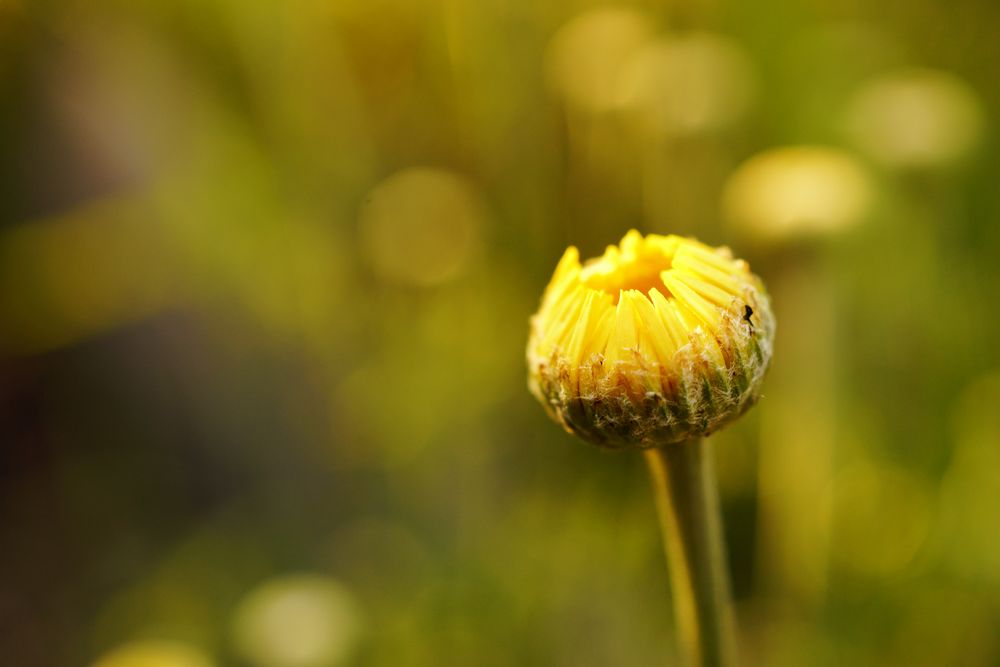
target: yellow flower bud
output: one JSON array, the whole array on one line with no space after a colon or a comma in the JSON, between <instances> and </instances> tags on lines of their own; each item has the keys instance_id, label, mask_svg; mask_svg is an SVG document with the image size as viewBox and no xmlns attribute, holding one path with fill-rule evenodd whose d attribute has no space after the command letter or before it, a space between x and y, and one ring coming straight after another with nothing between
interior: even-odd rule
<instances>
[{"instance_id":1,"label":"yellow flower bud","mask_svg":"<svg viewBox=\"0 0 1000 667\"><path fill-rule=\"evenodd\" d=\"M560 261L531 322L527 354L530 389L554 419L572 433L598 445L614 449L654 447L707 435L741 414L756 401L771 356L775 324L767 292L745 262L734 259L727 248L714 249L695 240L676 236L642 235L632 229L618 246L609 246L603 256L580 263L577 249L571 246Z\"/></svg>"}]
</instances>

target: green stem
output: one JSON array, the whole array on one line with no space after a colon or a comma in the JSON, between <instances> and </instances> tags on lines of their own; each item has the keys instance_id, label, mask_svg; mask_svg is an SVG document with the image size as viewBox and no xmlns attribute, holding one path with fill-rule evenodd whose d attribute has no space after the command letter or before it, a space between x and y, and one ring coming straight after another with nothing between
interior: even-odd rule
<instances>
[{"instance_id":1,"label":"green stem","mask_svg":"<svg viewBox=\"0 0 1000 667\"><path fill-rule=\"evenodd\" d=\"M645 455L651 473L670 572L677 629L681 649L689 665L700 667L733 667L736 663L736 647L718 499L710 446L707 440L695 440L646 450Z\"/></svg>"}]
</instances>

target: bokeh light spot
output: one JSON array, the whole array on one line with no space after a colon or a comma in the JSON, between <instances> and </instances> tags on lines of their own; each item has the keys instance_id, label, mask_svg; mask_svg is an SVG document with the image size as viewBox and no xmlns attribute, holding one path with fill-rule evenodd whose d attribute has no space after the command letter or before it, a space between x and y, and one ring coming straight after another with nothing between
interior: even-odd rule
<instances>
[{"instance_id":1,"label":"bokeh light spot","mask_svg":"<svg viewBox=\"0 0 1000 667\"><path fill-rule=\"evenodd\" d=\"M484 204L474 187L462 176L445 170L426 168L413 168L394 174L375 187L365 199L360 214L360 238L364 254L379 277L389 282L421 286L440 284L456 277L465 269L479 247L487 216Z\"/></svg>"},{"instance_id":2,"label":"bokeh light spot","mask_svg":"<svg viewBox=\"0 0 1000 667\"><path fill-rule=\"evenodd\" d=\"M832 148L808 146L795 146L767 150L747 160L729 178L723 191L723 212L728 221L749 239L768 240L791 236L812 236L825 234L855 225L863 219L870 206L872 194L868 176L858 162L848 153Z\"/></svg>"},{"instance_id":3,"label":"bokeh light spot","mask_svg":"<svg viewBox=\"0 0 1000 667\"><path fill-rule=\"evenodd\" d=\"M635 111L644 127L655 134L668 136L693 134L723 129L741 118L749 107L753 94L753 78L751 62L740 46L725 36L709 33L693 33L657 39L643 46L627 62L622 83L622 98L625 105Z\"/></svg>"},{"instance_id":4,"label":"bokeh light spot","mask_svg":"<svg viewBox=\"0 0 1000 667\"><path fill-rule=\"evenodd\" d=\"M303 574L282 576L267 581L250 592L239 604L233 619L233 637L237 652L256 667L327 667L345 663L355 646L361 626L357 608L351 594L336 580L321 575Z\"/></svg>"},{"instance_id":5,"label":"bokeh light spot","mask_svg":"<svg viewBox=\"0 0 1000 667\"><path fill-rule=\"evenodd\" d=\"M649 21L642 14L623 8L600 8L585 12L571 19L556 32L549 45L546 64L549 83L555 91L562 95L568 104L583 111L598 113L611 110L619 106L622 70L629 57L651 37L652 31Z\"/></svg>"},{"instance_id":6,"label":"bokeh light spot","mask_svg":"<svg viewBox=\"0 0 1000 667\"><path fill-rule=\"evenodd\" d=\"M962 79L948 72L925 69L903 69L875 77L860 87L850 102L845 121L847 135L859 148L887 166L901 168L923 168L946 167L955 163L970 153L980 140L984 124L982 106L974 89Z\"/></svg>"},{"instance_id":7,"label":"bokeh light spot","mask_svg":"<svg viewBox=\"0 0 1000 667\"><path fill-rule=\"evenodd\" d=\"M166 640L141 640L126 644L116 648L100 657L91 667L212 667L215 663L200 650L184 643Z\"/></svg>"},{"instance_id":8,"label":"bokeh light spot","mask_svg":"<svg viewBox=\"0 0 1000 667\"><path fill-rule=\"evenodd\" d=\"M851 571L874 576L883 576L899 573L911 563L926 539L930 528L933 500L928 485L906 470L867 462L859 462L850 466L839 475L834 488L834 555L842 566Z\"/></svg>"}]
</instances>

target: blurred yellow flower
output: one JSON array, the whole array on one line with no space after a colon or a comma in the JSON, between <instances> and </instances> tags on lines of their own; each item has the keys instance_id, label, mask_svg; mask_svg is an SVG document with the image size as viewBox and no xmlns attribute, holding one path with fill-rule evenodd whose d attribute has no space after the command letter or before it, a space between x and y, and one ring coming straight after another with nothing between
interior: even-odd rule
<instances>
[{"instance_id":1,"label":"blurred yellow flower","mask_svg":"<svg viewBox=\"0 0 1000 667\"><path fill-rule=\"evenodd\" d=\"M622 7L604 7L583 12L566 23L555 33L549 45L546 56L547 79L552 89L561 95L567 104L581 111L598 114L610 111L620 106L620 93L622 70L632 54L651 38L654 30L644 14Z\"/></svg>"},{"instance_id":2,"label":"blurred yellow flower","mask_svg":"<svg viewBox=\"0 0 1000 667\"><path fill-rule=\"evenodd\" d=\"M482 229L488 226L488 216L484 202L474 186L460 174L446 170L422 167L405 169L390 176L370 191L359 214L359 233L363 253L377 275L386 282L427 287L446 282L459 276L480 248Z\"/></svg>"},{"instance_id":3,"label":"blurred yellow flower","mask_svg":"<svg viewBox=\"0 0 1000 667\"><path fill-rule=\"evenodd\" d=\"M215 663L198 649L184 643L166 640L140 640L123 645L101 656L91 667L212 667Z\"/></svg>"},{"instance_id":4,"label":"blurred yellow flower","mask_svg":"<svg viewBox=\"0 0 1000 667\"><path fill-rule=\"evenodd\" d=\"M267 580L247 594L237 607L233 621L233 638L237 651L249 665L257 667L331 667L348 663L361 629L359 613L353 596L336 579L316 574L289 574Z\"/></svg>"},{"instance_id":5,"label":"blurred yellow flower","mask_svg":"<svg viewBox=\"0 0 1000 667\"><path fill-rule=\"evenodd\" d=\"M676 236L642 235L632 229L618 246L609 246L603 256L581 265L576 247L566 250L532 320L528 345L529 387L555 420L580 437L608 448L650 447L710 434L754 404L770 359L775 325L765 288L744 261L734 259L727 248L714 249L695 240Z\"/></svg>"},{"instance_id":6,"label":"blurred yellow flower","mask_svg":"<svg viewBox=\"0 0 1000 667\"><path fill-rule=\"evenodd\" d=\"M663 137L693 135L724 130L742 118L750 106L754 95L753 64L738 43L721 34L702 32L693 32L659 37L646 43L631 56L625 65L621 85L622 104L634 113L642 128L652 135Z\"/></svg>"},{"instance_id":7,"label":"blurred yellow flower","mask_svg":"<svg viewBox=\"0 0 1000 667\"><path fill-rule=\"evenodd\" d=\"M985 121L981 101L975 89L963 79L946 71L916 68L905 68L888 72L870 80L857 90L848 107L845 122L846 136L860 149L885 166L897 168L934 168L951 166L971 154L983 137Z\"/></svg>"},{"instance_id":8,"label":"blurred yellow flower","mask_svg":"<svg viewBox=\"0 0 1000 667\"><path fill-rule=\"evenodd\" d=\"M800 237L819 237L852 227L862 221L869 212L872 202L872 189L867 172L850 153L835 148L803 145L773 148L754 155L735 170L725 184L722 199L723 214L735 231L748 241L774 241Z\"/></svg>"}]
</instances>

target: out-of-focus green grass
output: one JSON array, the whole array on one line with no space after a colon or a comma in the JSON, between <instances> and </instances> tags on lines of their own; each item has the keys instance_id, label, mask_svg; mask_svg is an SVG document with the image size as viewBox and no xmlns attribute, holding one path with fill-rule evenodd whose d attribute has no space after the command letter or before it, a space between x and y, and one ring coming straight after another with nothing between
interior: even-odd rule
<instances>
[{"instance_id":1,"label":"out-of-focus green grass","mask_svg":"<svg viewBox=\"0 0 1000 667\"><path fill-rule=\"evenodd\" d=\"M1000 383L999 154L992 122L1000 99L995 43L1000 11L991 0L870 4L706 1L618 4L391 0L311 2L0 0L0 645L9 664L198 667L209 665L657 665L674 654L668 584L642 461L585 447L550 423L525 389L523 353L528 317L566 244L593 256L628 229L691 234L745 256L771 289L780 323L774 366L759 408L715 438L742 645L746 665L991 665L1000 660L1000 453ZM838 166L813 168L800 151L761 153L800 145L821 146Z\"/></svg>"}]
</instances>

